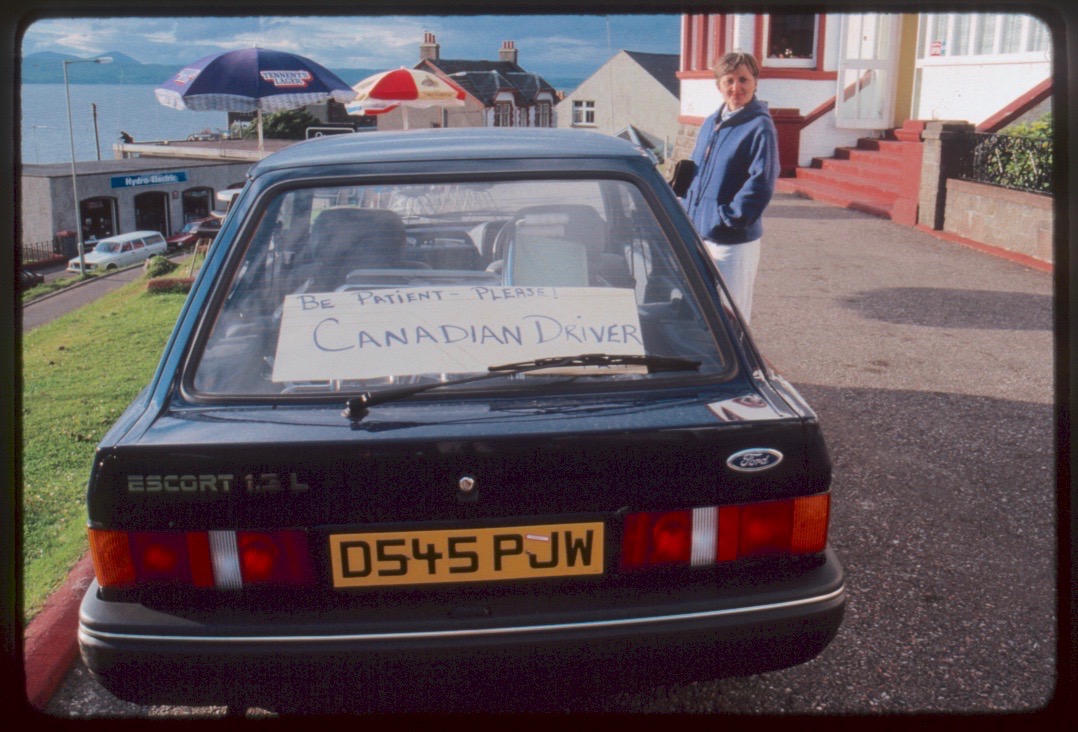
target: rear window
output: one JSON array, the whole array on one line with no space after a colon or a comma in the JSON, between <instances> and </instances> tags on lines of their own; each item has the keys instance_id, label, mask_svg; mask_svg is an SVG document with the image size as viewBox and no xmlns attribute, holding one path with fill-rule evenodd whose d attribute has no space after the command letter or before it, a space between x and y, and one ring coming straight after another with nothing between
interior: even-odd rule
<instances>
[{"instance_id":1,"label":"rear window","mask_svg":"<svg viewBox=\"0 0 1078 732\"><path fill-rule=\"evenodd\" d=\"M342 185L293 189L275 195L263 209L221 306L186 378L195 393L206 396L323 394L364 391L484 373L489 366L542 358L595 353L668 356L701 362L698 370L652 373L638 366L576 367L556 373L546 370L452 387L456 389L525 388L562 382L599 388L645 385L655 381L713 378L729 372L732 360L709 326L666 237L637 187L623 180L574 179L386 185Z\"/></svg>"}]
</instances>

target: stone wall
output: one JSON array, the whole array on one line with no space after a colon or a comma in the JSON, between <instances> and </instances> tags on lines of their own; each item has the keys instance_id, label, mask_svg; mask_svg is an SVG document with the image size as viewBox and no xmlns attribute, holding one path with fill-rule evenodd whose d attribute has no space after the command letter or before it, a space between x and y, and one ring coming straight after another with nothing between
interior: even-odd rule
<instances>
[{"instance_id":1,"label":"stone wall","mask_svg":"<svg viewBox=\"0 0 1078 732\"><path fill-rule=\"evenodd\" d=\"M678 161L690 157L695 144L696 139L700 126L692 124L680 123L678 128L678 132L675 139L673 152L667 159L662 168L663 173L668 175L672 171L673 165Z\"/></svg>"},{"instance_id":2,"label":"stone wall","mask_svg":"<svg viewBox=\"0 0 1078 732\"><path fill-rule=\"evenodd\" d=\"M951 178L946 181L946 200L943 231L972 240L1028 256L1044 262L1053 263L1053 200L1051 196L1012 190L1000 187Z\"/></svg>"}]
</instances>

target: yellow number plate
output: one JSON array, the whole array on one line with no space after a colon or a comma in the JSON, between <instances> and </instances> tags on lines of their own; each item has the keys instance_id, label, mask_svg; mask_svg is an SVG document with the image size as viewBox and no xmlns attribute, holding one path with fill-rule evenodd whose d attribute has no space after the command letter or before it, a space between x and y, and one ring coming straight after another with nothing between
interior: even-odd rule
<instances>
[{"instance_id":1,"label":"yellow number plate","mask_svg":"<svg viewBox=\"0 0 1078 732\"><path fill-rule=\"evenodd\" d=\"M604 565L603 522L445 530L338 534L329 536L333 584L338 588L388 585L491 581L517 579L602 574Z\"/></svg>"}]
</instances>

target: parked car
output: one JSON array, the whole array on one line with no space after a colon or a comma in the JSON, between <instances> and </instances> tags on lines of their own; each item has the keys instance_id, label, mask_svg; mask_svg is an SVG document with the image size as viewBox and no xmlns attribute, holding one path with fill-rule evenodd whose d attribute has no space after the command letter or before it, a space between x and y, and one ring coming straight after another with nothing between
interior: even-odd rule
<instances>
[{"instance_id":1,"label":"parked car","mask_svg":"<svg viewBox=\"0 0 1078 732\"><path fill-rule=\"evenodd\" d=\"M19 270L19 283L20 291L26 291L42 283L46 280L43 275L36 271L20 267Z\"/></svg>"},{"instance_id":2,"label":"parked car","mask_svg":"<svg viewBox=\"0 0 1078 732\"><path fill-rule=\"evenodd\" d=\"M616 138L569 130L437 130L326 137L297 144L256 163L203 267L152 381L101 441L91 467L87 500L90 544L97 573L82 602L79 633L82 657L93 676L121 699L150 704L237 704L282 710L345 701L437 707L451 697L487 709L587 681L621 688L762 672L804 662L822 652L840 628L845 602L844 570L828 542L831 464L817 417L802 396L761 357L675 195L643 151Z\"/></svg>"},{"instance_id":3,"label":"parked car","mask_svg":"<svg viewBox=\"0 0 1078 732\"><path fill-rule=\"evenodd\" d=\"M164 254L168 248L165 237L157 231L137 231L105 238L98 241L91 252L84 253L85 271L111 270L138 263L156 254ZM81 272L80 257L70 259L67 270L73 272Z\"/></svg>"},{"instance_id":4,"label":"parked car","mask_svg":"<svg viewBox=\"0 0 1078 732\"><path fill-rule=\"evenodd\" d=\"M181 230L166 239L167 244L170 251L193 245L199 238L207 238L212 240L220 229L221 219L215 216L210 216L193 220L184 225Z\"/></svg>"}]
</instances>

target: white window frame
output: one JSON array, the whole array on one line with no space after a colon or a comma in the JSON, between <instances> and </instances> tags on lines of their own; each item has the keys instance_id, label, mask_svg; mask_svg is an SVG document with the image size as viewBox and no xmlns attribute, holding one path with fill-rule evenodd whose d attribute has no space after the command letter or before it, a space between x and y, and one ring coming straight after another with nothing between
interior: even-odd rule
<instances>
[{"instance_id":1,"label":"white window frame","mask_svg":"<svg viewBox=\"0 0 1078 732\"><path fill-rule=\"evenodd\" d=\"M1047 41L1045 48L1031 48L1035 34L1034 22L1044 22L1031 15L1019 13L950 13L946 14L921 14L919 26L923 29L919 36L917 59L919 66L950 65L957 62L984 63L988 62L1011 63L1051 58L1051 34L1044 35ZM1019 51L1004 53L1004 19L1008 16L1019 17ZM967 16L969 20L966 46L968 53L960 55L951 53L957 45L955 36L960 16ZM988 25L988 17L993 17L995 22L991 29L992 40L987 52L979 53L982 38ZM942 21L941 37L934 37L930 31L936 20ZM942 47L934 55L932 46L936 42L942 42Z\"/></svg>"},{"instance_id":2,"label":"white window frame","mask_svg":"<svg viewBox=\"0 0 1078 732\"><path fill-rule=\"evenodd\" d=\"M495 102L494 107L494 127L508 127L512 126L513 116L512 111L512 105L508 102Z\"/></svg>"},{"instance_id":3,"label":"white window frame","mask_svg":"<svg viewBox=\"0 0 1078 732\"><path fill-rule=\"evenodd\" d=\"M535 126L540 127L553 127L552 113L553 105L548 101L539 101L536 105L536 117Z\"/></svg>"},{"instance_id":4,"label":"white window frame","mask_svg":"<svg viewBox=\"0 0 1078 732\"><path fill-rule=\"evenodd\" d=\"M813 33L810 46L812 55L808 58L775 58L767 56L770 45L772 22L772 15L764 16L762 41L763 47L760 51L762 66L768 68L779 68L816 69L819 37L822 16L818 14L813 14Z\"/></svg>"},{"instance_id":5,"label":"white window frame","mask_svg":"<svg viewBox=\"0 0 1078 732\"><path fill-rule=\"evenodd\" d=\"M572 126L577 127L595 127L595 100L573 100L573 117Z\"/></svg>"}]
</instances>

